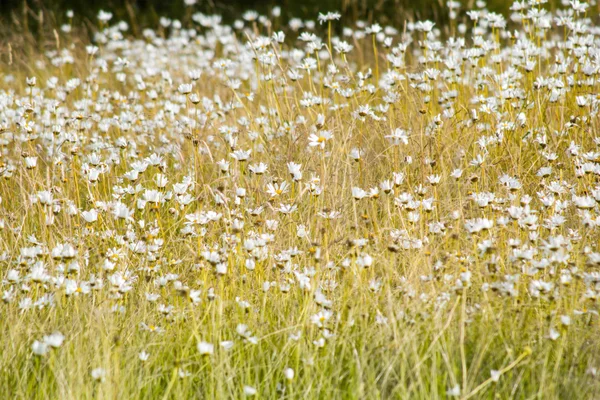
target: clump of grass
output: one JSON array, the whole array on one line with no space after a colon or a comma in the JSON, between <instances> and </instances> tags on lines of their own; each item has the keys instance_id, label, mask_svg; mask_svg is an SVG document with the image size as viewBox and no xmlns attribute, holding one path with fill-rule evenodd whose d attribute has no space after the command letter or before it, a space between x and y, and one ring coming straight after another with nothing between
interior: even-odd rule
<instances>
[{"instance_id":1,"label":"clump of grass","mask_svg":"<svg viewBox=\"0 0 600 400\"><path fill-rule=\"evenodd\" d=\"M590 22L587 5L577 2L553 15L539 4L515 3L509 21L480 4L467 11L452 1L450 38L431 21L408 22L401 28L356 22L343 24L337 12L321 13L316 21L291 20L288 25L274 28L279 9L267 16L249 10L230 26L217 16L190 12L193 28L163 17L159 26L131 36L128 24L114 23L111 12L100 12L92 41L80 38L77 26L58 26L52 42L35 43L41 50L14 48L1 68L0 269L2 299L2 340L0 384L9 398L325 398L595 398L598 394L598 336L600 157L598 130L598 29ZM16 58L28 68L14 68Z\"/></svg>"}]
</instances>

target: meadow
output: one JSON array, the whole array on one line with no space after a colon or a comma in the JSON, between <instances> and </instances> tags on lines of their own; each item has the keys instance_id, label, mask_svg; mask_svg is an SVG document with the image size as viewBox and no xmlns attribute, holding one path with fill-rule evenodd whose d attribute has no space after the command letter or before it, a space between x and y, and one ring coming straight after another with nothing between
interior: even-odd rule
<instances>
[{"instance_id":1,"label":"meadow","mask_svg":"<svg viewBox=\"0 0 600 400\"><path fill-rule=\"evenodd\" d=\"M516 1L504 15L490 11L482 0L466 6L450 0L443 26L428 20L380 24L375 20L347 19L330 9L308 18L281 19L282 9L241 12L230 24L217 15L198 12L189 0L186 21L162 17L156 26L133 28L106 9L97 14L89 40L70 11L53 31L32 43L5 37L0 71L0 397L10 399L216 399L239 398L324 399L600 399L600 339L598 304L600 293L600 30L596 5L573 0L551 10L543 0Z\"/></svg>"}]
</instances>

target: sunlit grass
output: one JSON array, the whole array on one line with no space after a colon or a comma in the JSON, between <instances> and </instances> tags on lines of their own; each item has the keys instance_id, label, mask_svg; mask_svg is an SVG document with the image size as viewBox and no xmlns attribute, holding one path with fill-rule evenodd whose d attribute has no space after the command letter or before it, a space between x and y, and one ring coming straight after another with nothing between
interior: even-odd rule
<instances>
[{"instance_id":1,"label":"sunlit grass","mask_svg":"<svg viewBox=\"0 0 600 400\"><path fill-rule=\"evenodd\" d=\"M274 32L269 17L248 11L231 27L215 17L195 13L191 27L166 19L134 38L126 24L113 23L110 13L101 12L92 44L77 34L78 26L57 27L56 36L35 44L43 51L12 47L0 70L0 162L1 327L0 384L8 398L382 398L595 398L599 392L597 373L600 351L598 335L600 157L598 129L598 31L578 2L558 20L548 20L540 4L515 9L507 31L504 18L478 5L466 23L451 22L457 38L446 38L429 20L396 28L351 22L340 38L330 26L341 23L335 13L324 13L313 23L296 20Z\"/></svg>"}]
</instances>

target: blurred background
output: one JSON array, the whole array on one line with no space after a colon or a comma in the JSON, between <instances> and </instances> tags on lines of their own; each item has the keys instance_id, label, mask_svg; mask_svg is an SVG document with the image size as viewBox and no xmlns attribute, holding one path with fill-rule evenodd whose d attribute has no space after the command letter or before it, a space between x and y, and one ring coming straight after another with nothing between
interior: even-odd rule
<instances>
[{"instance_id":1,"label":"blurred background","mask_svg":"<svg viewBox=\"0 0 600 400\"><path fill-rule=\"evenodd\" d=\"M413 19L431 19L441 23L447 15L447 0L197 0L192 9L196 11L221 14L227 20L240 16L243 11L250 9L266 14L274 6L280 6L282 10L282 18L297 17L305 19L316 18L318 12L335 11L341 12L345 18L370 20L375 19L381 23L390 23ZM49 18L60 19L66 10L72 9L78 18L93 20L100 9L113 12L116 18L129 21L135 18L140 25L155 24L160 16L183 19L189 10L183 0L0 0L0 17L5 23L21 21L26 16L34 20L38 18L41 10ZM498 12L507 12L512 2L508 0L487 0L488 9ZM473 8L476 0L461 0L463 10ZM550 0L550 4L559 2Z\"/></svg>"},{"instance_id":2,"label":"blurred background","mask_svg":"<svg viewBox=\"0 0 600 400\"><path fill-rule=\"evenodd\" d=\"M68 21L66 10L72 10L75 16L71 22L78 30L78 34L84 36L97 28L97 15L99 10L110 11L114 16L111 22L123 20L129 23L132 33L137 36L143 27L157 27L160 17L180 20L184 26L192 26L191 15L196 12L221 15L227 24L242 16L243 11L255 10L264 15L269 15L271 10L275 5L281 7L281 15L277 23L284 24L292 17L315 20L319 12L336 11L342 13L342 24L336 24L334 29L339 29L343 24L350 25L358 19L368 22L376 22L402 29L404 22L429 19L435 21L438 27L448 27L448 0L0 0L0 51L10 42L22 42L28 38L35 42L53 35L53 30ZM513 0L461 0L461 11L459 21L466 20L465 11L474 8L477 2L486 4L489 10L507 15ZM545 8L552 9L568 3L568 0L549 0ZM599 10L597 4L590 8L590 15L597 19ZM195 3L190 6L185 3Z\"/></svg>"}]
</instances>

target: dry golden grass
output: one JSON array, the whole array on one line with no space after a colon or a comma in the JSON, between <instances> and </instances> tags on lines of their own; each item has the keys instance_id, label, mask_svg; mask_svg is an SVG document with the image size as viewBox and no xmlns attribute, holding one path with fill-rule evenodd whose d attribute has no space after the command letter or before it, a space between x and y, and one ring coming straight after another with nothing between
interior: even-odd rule
<instances>
[{"instance_id":1,"label":"dry golden grass","mask_svg":"<svg viewBox=\"0 0 600 400\"><path fill-rule=\"evenodd\" d=\"M122 25L100 22L93 44L60 26L54 39L14 46L0 66L0 162L0 275L4 304L0 304L0 384L6 398L348 398L596 398L600 393L597 375L600 351L598 335L600 158L598 127L598 29L581 13L573 13L571 28L544 27L543 18L510 23L520 38L508 38L498 17L481 8L479 20L449 28L466 41L448 40L424 23L407 25L404 32L351 23L341 39L331 32L335 19L313 28L283 27L285 41L262 19L246 13L244 27L228 26L209 16L197 16L193 32L171 21L136 38Z\"/></svg>"}]
</instances>

